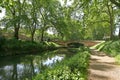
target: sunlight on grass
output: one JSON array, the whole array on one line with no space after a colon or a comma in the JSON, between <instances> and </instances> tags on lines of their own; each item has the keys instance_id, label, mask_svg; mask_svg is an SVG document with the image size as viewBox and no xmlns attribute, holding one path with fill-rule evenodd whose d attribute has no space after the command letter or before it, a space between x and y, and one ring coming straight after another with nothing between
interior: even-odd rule
<instances>
[{"instance_id":1,"label":"sunlight on grass","mask_svg":"<svg viewBox=\"0 0 120 80\"><path fill-rule=\"evenodd\" d=\"M116 56L115 59L118 65L119 63L120 65L120 54Z\"/></svg>"},{"instance_id":2,"label":"sunlight on grass","mask_svg":"<svg viewBox=\"0 0 120 80\"><path fill-rule=\"evenodd\" d=\"M96 49L97 46L101 45L103 46L101 46L97 49L98 51L105 45L103 43L106 41L101 41L101 42L89 48L92 49Z\"/></svg>"}]
</instances>

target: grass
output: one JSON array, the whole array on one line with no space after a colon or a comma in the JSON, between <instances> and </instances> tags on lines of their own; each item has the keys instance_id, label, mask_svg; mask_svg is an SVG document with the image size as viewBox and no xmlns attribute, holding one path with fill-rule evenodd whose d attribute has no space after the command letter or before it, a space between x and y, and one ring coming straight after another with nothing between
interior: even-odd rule
<instances>
[{"instance_id":1,"label":"grass","mask_svg":"<svg viewBox=\"0 0 120 80\"><path fill-rule=\"evenodd\" d=\"M94 45L94 46L90 47L91 49L94 49L97 48L98 51L104 46L105 41L101 41L100 43L97 44L97 45ZM98 48L97 48L98 47Z\"/></svg>"},{"instance_id":2,"label":"grass","mask_svg":"<svg viewBox=\"0 0 120 80\"><path fill-rule=\"evenodd\" d=\"M119 53L116 57L115 55L115 59L118 65L119 63L120 65L120 55Z\"/></svg>"},{"instance_id":3,"label":"grass","mask_svg":"<svg viewBox=\"0 0 120 80\"><path fill-rule=\"evenodd\" d=\"M95 48L99 50L99 51L103 51L104 52L108 55L114 57L115 57L116 62L119 64L120 64L120 40L116 40L118 41L107 41L101 44L96 46Z\"/></svg>"}]
</instances>

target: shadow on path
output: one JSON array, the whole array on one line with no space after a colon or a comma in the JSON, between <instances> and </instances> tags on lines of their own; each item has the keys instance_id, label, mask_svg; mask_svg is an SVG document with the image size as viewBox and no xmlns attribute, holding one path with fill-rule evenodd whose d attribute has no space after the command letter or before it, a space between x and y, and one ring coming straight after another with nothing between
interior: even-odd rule
<instances>
[{"instance_id":1,"label":"shadow on path","mask_svg":"<svg viewBox=\"0 0 120 80\"><path fill-rule=\"evenodd\" d=\"M92 63L90 66L91 69L96 70L106 71L111 69L115 67L112 66L107 64L97 63Z\"/></svg>"},{"instance_id":2,"label":"shadow on path","mask_svg":"<svg viewBox=\"0 0 120 80\"><path fill-rule=\"evenodd\" d=\"M115 65L115 61L114 58L107 56L105 53L97 51L92 50L91 59L90 57L89 75L88 80L120 80L119 74L120 76L120 70L119 72L120 68L118 65Z\"/></svg>"},{"instance_id":3,"label":"shadow on path","mask_svg":"<svg viewBox=\"0 0 120 80\"><path fill-rule=\"evenodd\" d=\"M101 75L93 74L90 76L92 76L98 80L109 80L109 78L105 76ZM88 79L91 80L96 80L94 79L90 78L92 79Z\"/></svg>"}]
</instances>

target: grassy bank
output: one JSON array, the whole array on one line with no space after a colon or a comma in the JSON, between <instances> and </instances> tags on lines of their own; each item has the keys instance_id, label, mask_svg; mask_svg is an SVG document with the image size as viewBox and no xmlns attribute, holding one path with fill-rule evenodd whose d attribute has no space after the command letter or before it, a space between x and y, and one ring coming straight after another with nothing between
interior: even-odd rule
<instances>
[{"instance_id":1,"label":"grassy bank","mask_svg":"<svg viewBox=\"0 0 120 80\"><path fill-rule=\"evenodd\" d=\"M58 63L52 67L48 69L43 72L42 72L36 76L33 80L87 80L88 73L87 71L89 60L90 54L88 53L90 53L88 49L86 48L83 49L82 47L82 50L80 49L77 50L75 55L73 57L69 58L66 59L59 63Z\"/></svg>"},{"instance_id":2,"label":"grassy bank","mask_svg":"<svg viewBox=\"0 0 120 80\"><path fill-rule=\"evenodd\" d=\"M56 44L52 42L43 42L39 43L35 42L25 41L20 40L10 39L9 40L7 39L8 40L4 39L0 41L0 56L16 55L19 54L28 54L26 53L32 54L30 53L34 54L36 52L40 52L48 50L52 50L59 46L59 45Z\"/></svg>"},{"instance_id":3,"label":"grassy bank","mask_svg":"<svg viewBox=\"0 0 120 80\"><path fill-rule=\"evenodd\" d=\"M120 40L116 41L107 41L95 47L97 49L104 52L110 56L115 57L115 58L118 64L119 63L120 65Z\"/></svg>"}]
</instances>

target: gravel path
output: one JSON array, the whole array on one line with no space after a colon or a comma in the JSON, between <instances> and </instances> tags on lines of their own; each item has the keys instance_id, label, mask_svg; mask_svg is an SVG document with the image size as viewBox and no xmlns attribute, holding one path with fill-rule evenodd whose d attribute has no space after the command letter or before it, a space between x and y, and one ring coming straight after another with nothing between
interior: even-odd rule
<instances>
[{"instance_id":1,"label":"gravel path","mask_svg":"<svg viewBox=\"0 0 120 80\"><path fill-rule=\"evenodd\" d=\"M114 58L110 57L106 55L102 52L97 51L93 50L92 49L92 53L90 61L89 71L89 75L88 80L120 80L120 66L115 64L115 62Z\"/></svg>"}]
</instances>

